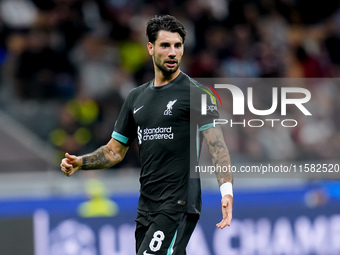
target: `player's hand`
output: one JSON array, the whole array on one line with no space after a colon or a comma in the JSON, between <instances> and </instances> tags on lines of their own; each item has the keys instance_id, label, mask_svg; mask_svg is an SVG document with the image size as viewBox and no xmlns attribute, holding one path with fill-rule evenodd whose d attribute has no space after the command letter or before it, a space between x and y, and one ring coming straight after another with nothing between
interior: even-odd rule
<instances>
[{"instance_id":1,"label":"player's hand","mask_svg":"<svg viewBox=\"0 0 340 255\"><path fill-rule=\"evenodd\" d=\"M232 218L233 199L233 196L229 195L225 195L222 199L221 201L222 207L222 214L223 218L221 222L217 224L216 223L216 227L222 229L227 226L230 226Z\"/></svg>"},{"instance_id":2,"label":"player's hand","mask_svg":"<svg viewBox=\"0 0 340 255\"><path fill-rule=\"evenodd\" d=\"M82 164L82 160L81 158L74 155L71 155L67 153L65 153L65 158L63 158L60 165L61 169L61 170L66 176L70 176L74 174L75 172L79 170Z\"/></svg>"}]
</instances>

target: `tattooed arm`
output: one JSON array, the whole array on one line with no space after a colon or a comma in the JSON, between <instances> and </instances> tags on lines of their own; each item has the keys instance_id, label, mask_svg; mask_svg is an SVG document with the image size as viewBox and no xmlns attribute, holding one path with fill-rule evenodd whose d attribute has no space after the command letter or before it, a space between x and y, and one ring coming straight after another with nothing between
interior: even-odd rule
<instances>
[{"instance_id":1,"label":"tattooed arm","mask_svg":"<svg viewBox=\"0 0 340 255\"><path fill-rule=\"evenodd\" d=\"M226 145L224 139L222 131L220 127L221 126L216 126L216 127L205 130L203 132L204 137L208 146L209 151L212 157L212 162L214 166L219 166L223 167L224 166L228 167L231 165L230 156ZM224 182L229 182L233 183L233 179L232 172L226 172L216 172L217 179L220 187Z\"/></svg>"},{"instance_id":2,"label":"tattooed arm","mask_svg":"<svg viewBox=\"0 0 340 255\"><path fill-rule=\"evenodd\" d=\"M129 147L123 145L114 139L112 138L107 144L99 148L92 153L81 156L70 155L66 152L65 157L60 164L61 170L66 176L70 176L80 169L86 170L90 170L108 168L122 161Z\"/></svg>"},{"instance_id":3,"label":"tattooed arm","mask_svg":"<svg viewBox=\"0 0 340 255\"><path fill-rule=\"evenodd\" d=\"M215 166L219 166L221 167L226 166L228 170L231 165L229 152L225 143L222 131L219 125L215 127L203 131L203 135L205 139L209 149L209 151L212 157L212 162ZM221 222L215 225L222 230L225 226L230 225L232 218L233 196L229 194L223 196L221 201L222 205L222 212L223 218ZM216 171L216 175L219 186L226 183L233 183L233 176L231 171L219 172Z\"/></svg>"}]
</instances>

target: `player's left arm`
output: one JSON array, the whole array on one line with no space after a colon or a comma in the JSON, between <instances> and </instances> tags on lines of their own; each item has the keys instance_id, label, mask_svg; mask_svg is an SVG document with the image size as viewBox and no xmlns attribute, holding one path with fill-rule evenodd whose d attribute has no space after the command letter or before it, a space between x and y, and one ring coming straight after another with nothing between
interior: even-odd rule
<instances>
[{"instance_id":1,"label":"player's left arm","mask_svg":"<svg viewBox=\"0 0 340 255\"><path fill-rule=\"evenodd\" d=\"M203 135L209 149L209 151L212 157L212 161L213 165L223 167L228 167L224 169L230 169L231 165L230 157L229 152L225 143L222 131L220 126L216 126L203 131ZM233 199L232 188L233 180L233 176L231 171L219 171L221 172L216 171L216 175L218 183L220 187L222 198L221 202L222 204L222 213L223 217L222 221L215 225L222 229L231 223L232 217Z\"/></svg>"}]
</instances>

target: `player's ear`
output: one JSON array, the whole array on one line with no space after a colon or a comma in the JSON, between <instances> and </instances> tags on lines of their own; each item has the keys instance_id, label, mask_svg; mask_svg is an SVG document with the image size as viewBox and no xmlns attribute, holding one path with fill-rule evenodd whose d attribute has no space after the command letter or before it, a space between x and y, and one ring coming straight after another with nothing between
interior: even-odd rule
<instances>
[{"instance_id":1,"label":"player's ear","mask_svg":"<svg viewBox=\"0 0 340 255\"><path fill-rule=\"evenodd\" d=\"M153 56L154 46L151 42L148 42L147 47L148 51L151 56Z\"/></svg>"}]
</instances>

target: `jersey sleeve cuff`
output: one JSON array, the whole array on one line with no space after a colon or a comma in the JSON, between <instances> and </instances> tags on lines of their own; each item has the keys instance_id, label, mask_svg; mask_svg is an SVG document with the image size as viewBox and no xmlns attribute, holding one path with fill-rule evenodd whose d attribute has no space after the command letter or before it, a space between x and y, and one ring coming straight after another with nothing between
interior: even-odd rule
<instances>
[{"instance_id":1,"label":"jersey sleeve cuff","mask_svg":"<svg viewBox=\"0 0 340 255\"><path fill-rule=\"evenodd\" d=\"M199 128L199 131L202 132L203 131L211 128L215 126L214 125L213 123L209 123L209 124L204 125Z\"/></svg>"},{"instance_id":2,"label":"jersey sleeve cuff","mask_svg":"<svg viewBox=\"0 0 340 255\"><path fill-rule=\"evenodd\" d=\"M115 131L113 131L112 135L112 139L113 138L122 143L127 144L127 143L129 139L130 138L126 137L123 135Z\"/></svg>"}]
</instances>

